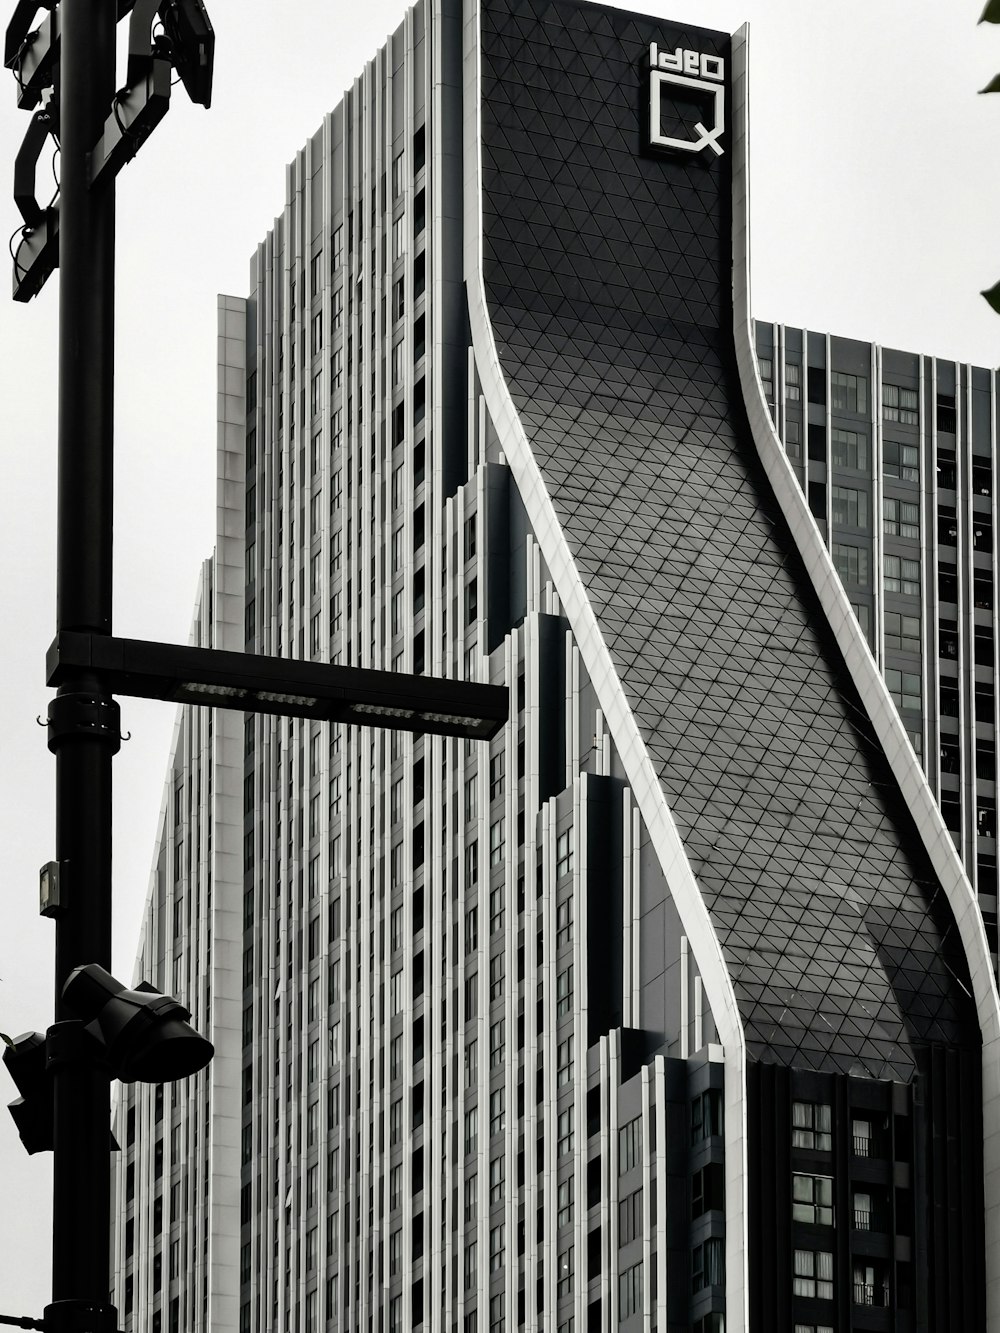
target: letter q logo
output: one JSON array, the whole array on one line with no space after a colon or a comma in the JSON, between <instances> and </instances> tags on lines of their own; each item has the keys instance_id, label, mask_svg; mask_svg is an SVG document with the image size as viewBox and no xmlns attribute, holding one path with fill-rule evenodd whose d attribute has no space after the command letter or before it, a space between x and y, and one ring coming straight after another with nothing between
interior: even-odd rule
<instances>
[{"instance_id":1,"label":"letter q logo","mask_svg":"<svg viewBox=\"0 0 1000 1333\"><path fill-rule=\"evenodd\" d=\"M660 51L655 41L650 47L649 144L651 148L677 150L697 153L707 146L719 157L724 151L719 142L725 123L724 59L677 47L674 51ZM711 112L703 119L712 122L707 126L702 119L695 122L687 138L668 133L663 124L663 99L672 87L685 102L706 97L706 107Z\"/></svg>"}]
</instances>

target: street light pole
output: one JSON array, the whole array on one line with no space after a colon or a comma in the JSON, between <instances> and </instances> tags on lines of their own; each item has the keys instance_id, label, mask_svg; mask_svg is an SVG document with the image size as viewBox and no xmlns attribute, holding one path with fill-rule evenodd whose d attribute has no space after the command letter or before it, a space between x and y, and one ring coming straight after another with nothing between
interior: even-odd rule
<instances>
[{"instance_id":1,"label":"street light pole","mask_svg":"<svg viewBox=\"0 0 1000 1333\"><path fill-rule=\"evenodd\" d=\"M76 967L93 963L111 967L111 764L120 744L119 708L96 673L80 672L62 684L49 709L49 747L56 756L56 854L65 882L56 919L55 1028L50 1031L49 1065L54 1081L53 1303L46 1311L46 1327L116 1329L115 1310L108 1305L110 1250L109 1071L87 1051L88 1039L63 998L63 985ZM57 585L57 627L108 635L112 628L112 567L115 185L113 174L90 186L90 152L101 136L115 93L117 0L62 0L59 111L61 146Z\"/></svg>"},{"instance_id":2,"label":"street light pole","mask_svg":"<svg viewBox=\"0 0 1000 1333\"><path fill-rule=\"evenodd\" d=\"M17 77L19 106L37 111L15 170L15 198L26 222L14 258L14 299L31 300L58 263L60 279L57 565L57 633L48 661L49 683L58 688L48 712L48 744L56 759L56 862L43 867L41 909L56 925L55 1022L45 1037L32 1033L10 1044L2 1057L23 1094L10 1108L28 1152L54 1149L52 1301L41 1320L0 1316L0 1323L58 1333L117 1333L117 1312L109 1300L111 1231L109 1089L112 1076L160 1084L196 1073L212 1056L212 1044L187 1029L185 1006L145 987L129 992L111 977L112 760L121 742L117 693L321 720L489 740L509 715L506 690L496 687L113 638L112 632L115 178L167 112L174 68L194 103L210 106L215 36L201 0L18 0L6 37L4 60ZM34 195L34 172L41 149L52 132L61 134L60 201L43 210ZM116 26L129 15L128 85L116 92ZM38 31L28 31L36 10L51 10Z\"/></svg>"}]
</instances>

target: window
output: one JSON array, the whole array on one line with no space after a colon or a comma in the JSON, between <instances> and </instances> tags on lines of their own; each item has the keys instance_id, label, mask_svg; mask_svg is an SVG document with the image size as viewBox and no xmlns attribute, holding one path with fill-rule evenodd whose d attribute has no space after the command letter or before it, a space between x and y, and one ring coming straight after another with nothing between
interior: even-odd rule
<instances>
[{"instance_id":1,"label":"window","mask_svg":"<svg viewBox=\"0 0 1000 1333\"><path fill-rule=\"evenodd\" d=\"M466 1110L464 1122L464 1151L466 1156L472 1155L477 1151L478 1141L478 1107L471 1107Z\"/></svg>"},{"instance_id":2,"label":"window","mask_svg":"<svg viewBox=\"0 0 1000 1333\"><path fill-rule=\"evenodd\" d=\"M833 1300L833 1253L796 1249L794 1253L794 1265L793 1294L807 1298Z\"/></svg>"},{"instance_id":3,"label":"window","mask_svg":"<svg viewBox=\"0 0 1000 1333\"><path fill-rule=\"evenodd\" d=\"M406 222L405 215L401 215L392 223L392 258L394 262L401 258L405 250L406 232Z\"/></svg>"},{"instance_id":4,"label":"window","mask_svg":"<svg viewBox=\"0 0 1000 1333\"><path fill-rule=\"evenodd\" d=\"M402 193L404 188L404 177L403 173L404 165L404 154L401 152L394 157L392 165L392 175L391 179L392 197L393 200L397 199Z\"/></svg>"},{"instance_id":5,"label":"window","mask_svg":"<svg viewBox=\"0 0 1000 1333\"><path fill-rule=\"evenodd\" d=\"M466 1291L472 1289L477 1284L477 1245L474 1240L465 1246L464 1261L464 1283Z\"/></svg>"},{"instance_id":6,"label":"window","mask_svg":"<svg viewBox=\"0 0 1000 1333\"><path fill-rule=\"evenodd\" d=\"M557 1005L557 1018L561 1018L567 1015L572 1011L573 997L573 969L571 965L558 974L556 991Z\"/></svg>"},{"instance_id":7,"label":"window","mask_svg":"<svg viewBox=\"0 0 1000 1333\"><path fill-rule=\"evenodd\" d=\"M505 1052L505 1019L500 1019L490 1026L490 1069L498 1067L503 1063Z\"/></svg>"},{"instance_id":8,"label":"window","mask_svg":"<svg viewBox=\"0 0 1000 1333\"><path fill-rule=\"evenodd\" d=\"M404 281L401 277L393 284L392 295L392 315L393 321L397 321L402 318L405 312Z\"/></svg>"},{"instance_id":9,"label":"window","mask_svg":"<svg viewBox=\"0 0 1000 1333\"><path fill-rule=\"evenodd\" d=\"M476 1221L478 1207L478 1176L474 1174L466 1177L464 1184L464 1221L468 1223Z\"/></svg>"},{"instance_id":10,"label":"window","mask_svg":"<svg viewBox=\"0 0 1000 1333\"><path fill-rule=\"evenodd\" d=\"M489 1239L490 1251L490 1261L489 1266L491 1274L500 1271L504 1266L505 1232L504 1224L500 1223L490 1229Z\"/></svg>"},{"instance_id":11,"label":"window","mask_svg":"<svg viewBox=\"0 0 1000 1333\"><path fill-rule=\"evenodd\" d=\"M490 1160L489 1169L489 1204L494 1206L503 1202L504 1194L505 1159L501 1156Z\"/></svg>"},{"instance_id":12,"label":"window","mask_svg":"<svg viewBox=\"0 0 1000 1333\"><path fill-rule=\"evenodd\" d=\"M556 853L556 874L559 879L572 871L573 863L572 828L558 835Z\"/></svg>"},{"instance_id":13,"label":"window","mask_svg":"<svg viewBox=\"0 0 1000 1333\"><path fill-rule=\"evenodd\" d=\"M920 652L920 617L894 612L885 612L885 645L887 650Z\"/></svg>"},{"instance_id":14,"label":"window","mask_svg":"<svg viewBox=\"0 0 1000 1333\"><path fill-rule=\"evenodd\" d=\"M919 710L921 705L921 684L919 672L907 672L892 668L887 668L885 672L886 683L894 702L899 709Z\"/></svg>"},{"instance_id":15,"label":"window","mask_svg":"<svg viewBox=\"0 0 1000 1333\"><path fill-rule=\"evenodd\" d=\"M792 1108L792 1146L796 1147L822 1151L832 1151L832 1114L830 1104L817 1104L795 1101Z\"/></svg>"},{"instance_id":16,"label":"window","mask_svg":"<svg viewBox=\"0 0 1000 1333\"><path fill-rule=\"evenodd\" d=\"M773 387L773 362L772 358L758 357L759 369L764 395L769 401L773 399L774 394Z\"/></svg>"},{"instance_id":17,"label":"window","mask_svg":"<svg viewBox=\"0 0 1000 1333\"><path fill-rule=\"evenodd\" d=\"M557 1045L557 1085L561 1087L569 1084L573 1081L574 1058L572 1038L568 1038Z\"/></svg>"},{"instance_id":18,"label":"window","mask_svg":"<svg viewBox=\"0 0 1000 1333\"><path fill-rule=\"evenodd\" d=\"M505 957L503 953L492 955L490 962L490 1001L498 999L502 996L505 970Z\"/></svg>"},{"instance_id":19,"label":"window","mask_svg":"<svg viewBox=\"0 0 1000 1333\"><path fill-rule=\"evenodd\" d=\"M494 867L499 865L503 862L504 841L504 819L502 818L493 823L490 828L490 866Z\"/></svg>"},{"instance_id":20,"label":"window","mask_svg":"<svg viewBox=\"0 0 1000 1333\"><path fill-rule=\"evenodd\" d=\"M851 488L832 486L832 511L834 524L838 526L847 526L864 529L868 529L868 496L866 492Z\"/></svg>"},{"instance_id":21,"label":"window","mask_svg":"<svg viewBox=\"0 0 1000 1333\"><path fill-rule=\"evenodd\" d=\"M502 750L501 752L490 757L489 776L489 795L491 801L501 797L503 790L504 764L504 754Z\"/></svg>"},{"instance_id":22,"label":"window","mask_svg":"<svg viewBox=\"0 0 1000 1333\"><path fill-rule=\"evenodd\" d=\"M813 1176L794 1172L792 1180L792 1212L793 1220L819 1225L834 1225L833 1193L833 1178L823 1176Z\"/></svg>"},{"instance_id":23,"label":"window","mask_svg":"<svg viewBox=\"0 0 1000 1333\"><path fill-rule=\"evenodd\" d=\"M559 1113L557 1125L558 1138L557 1145L557 1154L560 1158L569 1155L573 1150L575 1135L574 1131L573 1108L571 1107Z\"/></svg>"},{"instance_id":24,"label":"window","mask_svg":"<svg viewBox=\"0 0 1000 1333\"><path fill-rule=\"evenodd\" d=\"M492 1091L490 1095L490 1136L494 1137L503 1133L505 1126L505 1101L503 1088L499 1088Z\"/></svg>"},{"instance_id":25,"label":"window","mask_svg":"<svg viewBox=\"0 0 1000 1333\"><path fill-rule=\"evenodd\" d=\"M865 471L869 468L868 455L868 442L866 437L856 432L833 427L832 432L832 461L835 466Z\"/></svg>"},{"instance_id":26,"label":"window","mask_svg":"<svg viewBox=\"0 0 1000 1333\"><path fill-rule=\"evenodd\" d=\"M919 478L919 455L917 447L886 440L883 447L883 476L918 482Z\"/></svg>"},{"instance_id":27,"label":"window","mask_svg":"<svg viewBox=\"0 0 1000 1333\"><path fill-rule=\"evenodd\" d=\"M570 1246L559 1254L557 1260L557 1299L563 1299L572 1295L574 1260L574 1247Z\"/></svg>"},{"instance_id":28,"label":"window","mask_svg":"<svg viewBox=\"0 0 1000 1333\"><path fill-rule=\"evenodd\" d=\"M489 1316L489 1333L504 1333L505 1327L505 1318L504 1297L503 1293L498 1293L490 1297Z\"/></svg>"},{"instance_id":29,"label":"window","mask_svg":"<svg viewBox=\"0 0 1000 1333\"><path fill-rule=\"evenodd\" d=\"M805 1324L797 1322L794 1326L794 1333L834 1333L834 1329L828 1325Z\"/></svg>"},{"instance_id":30,"label":"window","mask_svg":"<svg viewBox=\"0 0 1000 1333\"><path fill-rule=\"evenodd\" d=\"M710 1286L721 1286L724 1282L724 1242L718 1238L713 1238L694 1248L693 1254L692 1291L696 1293Z\"/></svg>"},{"instance_id":31,"label":"window","mask_svg":"<svg viewBox=\"0 0 1000 1333\"><path fill-rule=\"evenodd\" d=\"M870 582L869 573L869 554L866 548L834 542L833 547L833 560L841 580L848 585L866 585Z\"/></svg>"},{"instance_id":32,"label":"window","mask_svg":"<svg viewBox=\"0 0 1000 1333\"><path fill-rule=\"evenodd\" d=\"M919 538L919 505L915 502L908 502L884 496L883 503L884 526L886 535L893 535L911 538Z\"/></svg>"},{"instance_id":33,"label":"window","mask_svg":"<svg viewBox=\"0 0 1000 1333\"><path fill-rule=\"evenodd\" d=\"M872 1201L871 1194L867 1192L853 1191L853 1203L854 1225L855 1229L869 1231L873 1229L872 1208Z\"/></svg>"},{"instance_id":34,"label":"window","mask_svg":"<svg viewBox=\"0 0 1000 1333\"><path fill-rule=\"evenodd\" d=\"M793 363L787 363L785 369L785 379L786 401L801 401L801 365Z\"/></svg>"},{"instance_id":35,"label":"window","mask_svg":"<svg viewBox=\"0 0 1000 1333\"><path fill-rule=\"evenodd\" d=\"M899 556L886 554L884 558L884 577L885 591L899 593L906 595L919 596L920 590L920 569L918 560L903 558Z\"/></svg>"},{"instance_id":36,"label":"window","mask_svg":"<svg viewBox=\"0 0 1000 1333\"><path fill-rule=\"evenodd\" d=\"M466 823L477 818L477 777L474 775L465 781L464 815Z\"/></svg>"},{"instance_id":37,"label":"window","mask_svg":"<svg viewBox=\"0 0 1000 1333\"><path fill-rule=\"evenodd\" d=\"M334 231L331 240L331 268L334 273L343 263L343 225L338 225Z\"/></svg>"},{"instance_id":38,"label":"window","mask_svg":"<svg viewBox=\"0 0 1000 1333\"><path fill-rule=\"evenodd\" d=\"M466 912L465 921L465 950L467 954L475 952L478 946L478 906L473 906Z\"/></svg>"},{"instance_id":39,"label":"window","mask_svg":"<svg viewBox=\"0 0 1000 1333\"><path fill-rule=\"evenodd\" d=\"M574 1182L572 1175L558 1184L557 1195L557 1227L561 1228L571 1224L573 1220Z\"/></svg>"},{"instance_id":40,"label":"window","mask_svg":"<svg viewBox=\"0 0 1000 1333\"><path fill-rule=\"evenodd\" d=\"M630 1267L619 1275L619 1319L624 1320L632 1315L642 1311L642 1262ZM698 1247L699 1252L704 1247Z\"/></svg>"},{"instance_id":41,"label":"window","mask_svg":"<svg viewBox=\"0 0 1000 1333\"><path fill-rule=\"evenodd\" d=\"M883 419L887 421L913 425L919 425L919 400L917 390L891 384L883 383L882 389Z\"/></svg>"},{"instance_id":42,"label":"window","mask_svg":"<svg viewBox=\"0 0 1000 1333\"><path fill-rule=\"evenodd\" d=\"M557 950L571 944L573 937L573 899L567 899L557 905L557 929L556 942Z\"/></svg>"},{"instance_id":43,"label":"window","mask_svg":"<svg viewBox=\"0 0 1000 1333\"><path fill-rule=\"evenodd\" d=\"M862 413L866 412L867 394L867 378L832 370L830 378L831 392L831 406L834 411L843 411L855 413Z\"/></svg>"},{"instance_id":44,"label":"window","mask_svg":"<svg viewBox=\"0 0 1000 1333\"><path fill-rule=\"evenodd\" d=\"M503 930L505 913L504 906L504 890L501 886L491 890L489 899L490 921L490 936L496 935Z\"/></svg>"},{"instance_id":45,"label":"window","mask_svg":"<svg viewBox=\"0 0 1000 1333\"><path fill-rule=\"evenodd\" d=\"M719 1089L709 1089L691 1101L691 1143L696 1144L710 1137L722 1135L722 1095Z\"/></svg>"},{"instance_id":46,"label":"window","mask_svg":"<svg viewBox=\"0 0 1000 1333\"><path fill-rule=\"evenodd\" d=\"M620 1127L618 1138L619 1160L618 1172L620 1176L641 1163L642 1153L641 1117L637 1117Z\"/></svg>"},{"instance_id":47,"label":"window","mask_svg":"<svg viewBox=\"0 0 1000 1333\"><path fill-rule=\"evenodd\" d=\"M641 1188L622 1199L619 1204L619 1228L618 1241L619 1247L626 1245L642 1235L642 1190Z\"/></svg>"},{"instance_id":48,"label":"window","mask_svg":"<svg viewBox=\"0 0 1000 1333\"><path fill-rule=\"evenodd\" d=\"M464 1058L464 1066L465 1088L471 1088L477 1080L478 1072L478 1041L474 1039L465 1045Z\"/></svg>"}]
</instances>

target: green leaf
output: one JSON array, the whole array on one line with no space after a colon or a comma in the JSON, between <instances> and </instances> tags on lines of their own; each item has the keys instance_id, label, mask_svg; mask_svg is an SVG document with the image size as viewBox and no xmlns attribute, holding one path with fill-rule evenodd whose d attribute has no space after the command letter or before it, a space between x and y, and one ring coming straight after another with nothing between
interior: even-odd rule
<instances>
[{"instance_id":1,"label":"green leaf","mask_svg":"<svg viewBox=\"0 0 1000 1333\"><path fill-rule=\"evenodd\" d=\"M1000 23L1000 0L988 0L978 22Z\"/></svg>"},{"instance_id":2,"label":"green leaf","mask_svg":"<svg viewBox=\"0 0 1000 1333\"><path fill-rule=\"evenodd\" d=\"M980 90L980 94L992 93L1000 91L1000 74L994 76L986 86Z\"/></svg>"},{"instance_id":3,"label":"green leaf","mask_svg":"<svg viewBox=\"0 0 1000 1333\"><path fill-rule=\"evenodd\" d=\"M6 1033L0 1032L0 1039L9 1047L13 1047L14 1044L12 1039Z\"/></svg>"},{"instance_id":4,"label":"green leaf","mask_svg":"<svg viewBox=\"0 0 1000 1333\"><path fill-rule=\"evenodd\" d=\"M995 312L1000 314L1000 280L993 287L981 293L984 298Z\"/></svg>"}]
</instances>

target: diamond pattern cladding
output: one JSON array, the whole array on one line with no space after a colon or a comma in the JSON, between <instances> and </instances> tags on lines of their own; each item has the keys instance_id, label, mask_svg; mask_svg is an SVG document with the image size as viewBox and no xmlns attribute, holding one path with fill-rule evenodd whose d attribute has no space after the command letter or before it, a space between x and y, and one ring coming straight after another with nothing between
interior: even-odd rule
<instances>
[{"instance_id":1,"label":"diamond pattern cladding","mask_svg":"<svg viewBox=\"0 0 1000 1333\"><path fill-rule=\"evenodd\" d=\"M752 1058L808 1068L910 1079L916 1043L979 1044L965 963L952 918L850 682L754 451L736 376L731 333L729 207L731 157L669 159L644 156L640 146L649 42L730 56L725 35L673 27L620 11L539 0L482 0L484 255L489 310L508 385L710 911L733 978Z\"/></svg>"}]
</instances>

